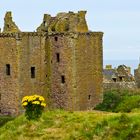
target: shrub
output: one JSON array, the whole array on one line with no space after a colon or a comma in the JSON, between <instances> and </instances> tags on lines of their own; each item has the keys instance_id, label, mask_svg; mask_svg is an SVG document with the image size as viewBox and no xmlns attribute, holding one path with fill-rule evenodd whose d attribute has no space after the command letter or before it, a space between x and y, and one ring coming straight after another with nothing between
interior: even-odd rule
<instances>
[{"instance_id":1,"label":"shrub","mask_svg":"<svg viewBox=\"0 0 140 140\"><path fill-rule=\"evenodd\" d=\"M104 92L103 102L96 106L95 109L101 110L104 111L114 111L114 110L121 100L121 96L115 91L109 91L105 93Z\"/></svg>"},{"instance_id":2,"label":"shrub","mask_svg":"<svg viewBox=\"0 0 140 140\"><path fill-rule=\"evenodd\" d=\"M33 95L31 96L25 96L22 100L22 106L26 109L25 114L26 118L29 120L36 120L40 118L44 109L46 105L47 104L43 101L45 101L43 97L38 95Z\"/></svg>"},{"instance_id":3,"label":"shrub","mask_svg":"<svg viewBox=\"0 0 140 140\"><path fill-rule=\"evenodd\" d=\"M104 93L103 102L96 106L95 109L104 111L121 112L130 112L137 108L140 108L140 92L136 91L122 90L109 90L111 91L107 91Z\"/></svg>"},{"instance_id":4,"label":"shrub","mask_svg":"<svg viewBox=\"0 0 140 140\"><path fill-rule=\"evenodd\" d=\"M140 108L140 96L136 95L137 96L126 96L122 101L116 108L115 111L118 112L131 112L133 109Z\"/></svg>"}]
</instances>

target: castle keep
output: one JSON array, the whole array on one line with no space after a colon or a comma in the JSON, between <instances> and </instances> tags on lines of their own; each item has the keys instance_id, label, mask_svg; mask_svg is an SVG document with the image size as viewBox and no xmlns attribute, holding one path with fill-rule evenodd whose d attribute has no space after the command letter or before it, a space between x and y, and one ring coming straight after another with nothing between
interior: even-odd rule
<instances>
[{"instance_id":1,"label":"castle keep","mask_svg":"<svg viewBox=\"0 0 140 140\"><path fill-rule=\"evenodd\" d=\"M89 31L85 18L86 11L80 11L77 13L70 12L68 13L60 13L55 17L45 14L42 24L38 27L36 32L22 32L13 21L11 14L11 12L7 12L4 19L4 26L3 30L0 34L0 112L3 114L16 114L20 113L22 109L21 104L21 99L26 95L39 94L45 97L49 108L62 108L68 110L84 110L91 109L102 100L102 82L103 78L102 69L103 62L102 51L102 42L103 32L93 32Z\"/></svg>"}]
</instances>

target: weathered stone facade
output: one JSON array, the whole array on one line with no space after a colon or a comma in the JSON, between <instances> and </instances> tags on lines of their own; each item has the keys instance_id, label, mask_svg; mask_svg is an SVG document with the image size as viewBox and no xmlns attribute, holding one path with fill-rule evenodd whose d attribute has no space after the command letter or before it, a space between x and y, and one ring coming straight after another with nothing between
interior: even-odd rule
<instances>
[{"instance_id":1,"label":"weathered stone facade","mask_svg":"<svg viewBox=\"0 0 140 140\"><path fill-rule=\"evenodd\" d=\"M103 69L103 86L104 90L117 89L133 89L137 88L137 87L134 76L131 73L131 68L124 65L121 65L116 68L112 68L112 66L111 65L107 65L105 69Z\"/></svg>"},{"instance_id":2,"label":"weathered stone facade","mask_svg":"<svg viewBox=\"0 0 140 140\"><path fill-rule=\"evenodd\" d=\"M136 83L138 88L140 88L140 64L139 64L137 69L134 70L134 75Z\"/></svg>"},{"instance_id":3,"label":"weathered stone facade","mask_svg":"<svg viewBox=\"0 0 140 140\"><path fill-rule=\"evenodd\" d=\"M80 11L77 13L70 12L68 13L59 13L56 17L52 17L46 13L44 16L43 23L37 28L37 32L21 32L12 19L11 12L7 12L5 18L5 22L3 31L0 35L0 109L2 114L13 114L17 115L22 109L21 104L21 100L25 95L38 94L42 95L46 98L47 102L49 108L62 108L68 110L85 110L93 108L97 104L102 101L102 82L103 78L102 69L103 62L102 47L102 42L103 32L89 32L85 18L86 11Z\"/></svg>"}]
</instances>

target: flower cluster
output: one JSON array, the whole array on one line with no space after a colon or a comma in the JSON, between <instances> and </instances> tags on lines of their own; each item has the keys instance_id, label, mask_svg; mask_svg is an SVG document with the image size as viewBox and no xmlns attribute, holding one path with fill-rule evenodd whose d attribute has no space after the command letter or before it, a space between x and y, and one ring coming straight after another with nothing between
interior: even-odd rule
<instances>
[{"instance_id":1,"label":"flower cluster","mask_svg":"<svg viewBox=\"0 0 140 140\"><path fill-rule=\"evenodd\" d=\"M39 119L41 116L43 111L46 106L45 99L41 96L37 95L33 95L31 96L25 96L22 100L22 106L26 109L25 114L25 115L28 120Z\"/></svg>"},{"instance_id":2,"label":"flower cluster","mask_svg":"<svg viewBox=\"0 0 140 140\"><path fill-rule=\"evenodd\" d=\"M39 105L43 107L47 106L45 105L47 104L43 101L45 101L43 97L38 95L33 95L31 96L25 96L22 100L22 105L25 109L27 106L28 105L32 105L30 104L35 105Z\"/></svg>"}]
</instances>

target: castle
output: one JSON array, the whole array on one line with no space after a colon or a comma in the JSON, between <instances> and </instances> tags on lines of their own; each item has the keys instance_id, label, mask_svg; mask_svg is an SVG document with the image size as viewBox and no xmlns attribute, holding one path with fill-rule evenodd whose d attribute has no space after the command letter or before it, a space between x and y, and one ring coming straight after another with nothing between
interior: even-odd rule
<instances>
[{"instance_id":1,"label":"castle","mask_svg":"<svg viewBox=\"0 0 140 140\"><path fill-rule=\"evenodd\" d=\"M131 73L131 68L124 65L120 65L116 68L112 68L112 65L106 65L106 66L103 70L103 87L104 91L114 89L136 89L137 87L137 81L136 83L135 78Z\"/></svg>"},{"instance_id":2,"label":"castle","mask_svg":"<svg viewBox=\"0 0 140 140\"><path fill-rule=\"evenodd\" d=\"M85 17L86 11L80 11L77 13L70 12L68 13L58 13L56 17L51 17L51 15L45 14L42 24L38 27L36 32L22 32L15 23L12 18L11 12L7 12L4 19L4 26L3 30L0 34L0 110L1 114L7 114L16 115L20 113L23 109L21 106L21 100L24 96L28 95L37 94L41 95L46 98L47 104L49 108L62 108L68 110L85 110L94 108L95 105L102 101L102 86L103 76L102 72L103 66L102 42L103 32L92 32L88 30L88 28Z\"/></svg>"}]
</instances>

